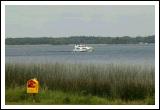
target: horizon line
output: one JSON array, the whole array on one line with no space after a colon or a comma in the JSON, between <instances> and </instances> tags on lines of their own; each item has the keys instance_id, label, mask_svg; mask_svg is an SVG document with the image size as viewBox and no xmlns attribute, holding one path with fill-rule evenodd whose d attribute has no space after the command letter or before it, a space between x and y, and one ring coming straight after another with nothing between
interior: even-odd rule
<instances>
[{"instance_id":1,"label":"horizon line","mask_svg":"<svg viewBox=\"0 0 160 110\"><path fill-rule=\"evenodd\" d=\"M142 37L155 36L155 34L151 34L153 35L145 35L141 36L143 35L131 36L127 35L121 36L106 36L96 35L98 36L90 35L80 35L66 36L57 37L49 36L44 36L36 37L38 36L34 37L32 36L24 37L7 37L4 39L11 38L65 38L78 37L114 37L112 38L119 37L131 37L135 38L138 37Z\"/></svg>"}]
</instances>

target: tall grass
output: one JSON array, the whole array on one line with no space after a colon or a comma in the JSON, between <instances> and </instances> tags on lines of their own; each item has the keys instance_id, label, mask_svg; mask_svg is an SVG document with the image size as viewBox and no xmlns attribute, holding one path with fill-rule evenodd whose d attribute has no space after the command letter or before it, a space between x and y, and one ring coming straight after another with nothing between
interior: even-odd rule
<instances>
[{"instance_id":1,"label":"tall grass","mask_svg":"<svg viewBox=\"0 0 160 110\"><path fill-rule=\"evenodd\" d=\"M155 73L154 66L132 65L128 65L122 64L124 65L108 64L103 65L87 64L63 64L59 63L51 64L11 64L7 63L5 66L5 79L6 89L8 88L20 86L26 86L26 82L30 79L35 77L39 80L40 84L40 88L51 90L58 90L70 92L77 92L83 95L92 95L109 98L110 99L114 99L116 98L124 100L135 100L144 99L148 97L154 97L155 84L154 83L154 75Z\"/></svg>"}]
</instances>

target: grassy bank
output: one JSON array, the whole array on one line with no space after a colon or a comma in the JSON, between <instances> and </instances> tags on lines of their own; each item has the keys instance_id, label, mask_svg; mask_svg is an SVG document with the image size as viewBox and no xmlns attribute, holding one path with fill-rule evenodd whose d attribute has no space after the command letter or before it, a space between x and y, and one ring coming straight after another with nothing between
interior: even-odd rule
<instances>
[{"instance_id":1,"label":"grassy bank","mask_svg":"<svg viewBox=\"0 0 160 110\"><path fill-rule=\"evenodd\" d=\"M143 99L135 100L126 100L111 98L101 97L94 95L86 94L75 92L65 92L58 90L54 90L41 89L41 92L34 98L28 94L26 92L26 88L22 87L17 87L13 88L10 88L6 90L6 104L11 104L28 105L43 104L43 105L47 104L51 105L52 104L58 105L62 104L69 105L67 104L74 105L72 104L80 105L85 104L98 105L117 105L123 104L121 105L128 104L126 105L132 104L136 105L149 104L154 104L154 98L152 97L147 97Z\"/></svg>"},{"instance_id":2,"label":"grassy bank","mask_svg":"<svg viewBox=\"0 0 160 110\"><path fill-rule=\"evenodd\" d=\"M20 103L25 104L29 103L29 97L26 93L26 88L25 90L27 80L35 77L39 80L40 84L40 92L39 96L40 102L35 102L41 104L154 104L154 66L130 65L124 65L108 64L104 65L82 64L64 64L56 63L54 64L6 64L5 71L6 71L5 75L6 79L6 103L10 104L15 103L15 104ZM15 95L20 95L19 98ZM14 98L15 96L19 99Z\"/></svg>"}]
</instances>

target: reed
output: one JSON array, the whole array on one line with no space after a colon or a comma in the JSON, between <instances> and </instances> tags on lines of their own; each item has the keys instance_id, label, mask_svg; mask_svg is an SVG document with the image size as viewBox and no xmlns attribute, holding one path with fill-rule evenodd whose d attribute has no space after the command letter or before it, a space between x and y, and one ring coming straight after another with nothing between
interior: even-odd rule
<instances>
[{"instance_id":1,"label":"reed","mask_svg":"<svg viewBox=\"0 0 160 110\"><path fill-rule=\"evenodd\" d=\"M18 86L20 87L21 86L25 87L26 85L27 80L28 80L35 77L39 80L40 84L41 91L43 89L60 91L67 92L73 92L78 93L85 96L86 95L90 95L94 96L105 97L109 99L116 99L114 98L125 100L139 100L144 99L148 97L153 97L154 99L155 87L155 78L154 80L155 75L155 71L154 66L148 65L144 66L144 65L118 64L105 64L101 65L95 64L70 64L68 63L64 64L60 63L48 64L12 64L9 63L5 64L5 84L6 89L13 88Z\"/></svg>"}]
</instances>

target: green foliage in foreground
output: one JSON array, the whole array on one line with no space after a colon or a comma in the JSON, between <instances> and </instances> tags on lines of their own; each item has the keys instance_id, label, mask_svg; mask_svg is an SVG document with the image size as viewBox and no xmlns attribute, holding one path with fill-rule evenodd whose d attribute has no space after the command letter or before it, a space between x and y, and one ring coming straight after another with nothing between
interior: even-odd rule
<instances>
[{"instance_id":1,"label":"green foliage in foreground","mask_svg":"<svg viewBox=\"0 0 160 110\"><path fill-rule=\"evenodd\" d=\"M6 64L5 78L6 78L5 82L6 86L6 102L12 102L12 98L14 101L14 91L13 93L12 88L25 87L27 80L36 77L40 82L40 86L42 90L40 94L43 98L46 97L46 102L48 99L48 103L59 104L66 104L61 101L59 103L53 101L57 100L63 100L66 96L62 95L62 99L56 98L58 99L50 98L52 97L47 95L51 94L55 94L56 97L59 97L61 93L67 95L68 93L68 97L74 97L64 99L67 101L71 101L70 104L85 104L77 101L82 98L92 97L95 100L99 100L103 100L102 103L107 104L113 104L118 104L122 102L132 102L137 101L144 104L154 104L154 92L155 88L154 79L154 74L155 74L153 66L131 65L124 65L108 64L104 65L84 64L64 64L56 63L54 64ZM75 99L76 102L73 101L76 96L78 99ZM116 103L116 99L121 101ZM20 97L25 98L24 94ZM47 90L45 94L43 90ZM20 88L19 93L22 92ZM17 101L19 99L15 99L16 103ZM90 102L87 101L86 104ZM43 96L43 92L45 95ZM18 93L16 94L22 94ZM94 98L99 98L95 99ZM42 102L43 104L43 99Z\"/></svg>"},{"instance_id":2,"label":"green foliage in foreground","mask_svg":"<svg viewBox=\"0 0 160 110\"><path fill-rule=\"evenodd\" d=\"M37 105L41 105L39 104L46 105L44 104L51 105L49 104L56 105L61 105L59 104L67 105L71 104L78 105L84 105L88 104L93 105L120 105L118 104L125 105L123 104L131 105L135 105L139 104L139 105L143 104L147 104L152 105L154 104L154 98L152 97L146 97L145 99L141 100L131 100L127 101L120 99L114 99L102 97L95 96L90 94L88 95L79 92L73 93L75 92L69 92L57 91L53 91L45 89L41 89L39 94L37 94L33 99L33 96L29 94L26 93L26 88L24 87L16 87L14 88L10 88L6 90L6 104L14 104Z\"/></svg>"}]
</instances>

